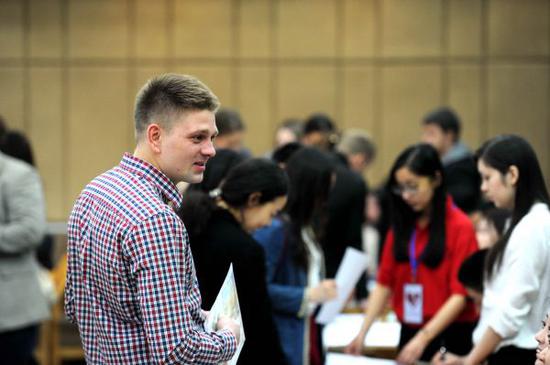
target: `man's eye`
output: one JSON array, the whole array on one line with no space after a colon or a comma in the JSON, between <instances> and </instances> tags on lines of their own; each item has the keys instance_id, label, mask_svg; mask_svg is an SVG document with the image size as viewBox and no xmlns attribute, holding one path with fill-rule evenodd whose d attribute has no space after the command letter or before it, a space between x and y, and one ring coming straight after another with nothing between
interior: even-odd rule
<instances>
[{"instance_id":1,"label":"man's eye","mask_svg":"<svg viewBox=\"0 0 550 365\"><path fill-rule=\"evenodd\" d=\"M192 139L195 142L200 142L205 138L202 136L193 136Z\"/></svg>"}]
</instances>

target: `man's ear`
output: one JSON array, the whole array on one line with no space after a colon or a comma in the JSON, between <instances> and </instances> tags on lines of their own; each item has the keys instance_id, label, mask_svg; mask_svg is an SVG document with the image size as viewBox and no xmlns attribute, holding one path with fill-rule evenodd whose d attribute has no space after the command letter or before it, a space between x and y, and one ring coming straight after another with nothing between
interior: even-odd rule
<instances>
[{"instance_id":1,"label":"man's ear","mask_svg":"<svg viewBox=\"0 0 550 365\"><path fill-rule=\"evenodd\" d=\"M157 153L161 153L161 142L163 131L162 127L156 123L152 123L147 126L145 138L148 145L149 145L153 152Z\"/></svg>"},{"instance_id":2,"label":"man's ear","mask_svg":"<svg viewBox=\"0 0 550 365\"><path fill-rule=\"evenodd\" d=\"M250 207L260 206L261 193L259 192L255 192L251 194L250 194L248 198L247 205Z\"/></svg>"},{"instance_id":3,"label":"man's ear","mask_svg":"<svg viewBox=\"0 0 550 365\"><path fill-rule=\"evenodd\" d=\"M511 165L508 170L508 171L506 175L506 179L512 186L516 186L519 179L519 170L516 165Z\"/></svg>"}]
</instances>

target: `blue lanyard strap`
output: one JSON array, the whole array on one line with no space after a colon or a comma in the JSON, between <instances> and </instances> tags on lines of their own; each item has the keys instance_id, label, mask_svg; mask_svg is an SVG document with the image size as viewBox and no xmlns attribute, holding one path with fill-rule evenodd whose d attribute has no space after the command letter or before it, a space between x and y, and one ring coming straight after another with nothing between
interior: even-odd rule
<instances>
[{"instance_id":1,"label":"blue lanyard strap","mask_svg":"<svg viewBox=\"0 0 550 365\"><path fill-rule=\"evenodd\" d=\"M409 246L409 257L412 273L412 277L415 282L417 278L418 264L418 259L416 255L416 248L417 230L415 229L412 234Z\"/></svg>"}]
</instances>

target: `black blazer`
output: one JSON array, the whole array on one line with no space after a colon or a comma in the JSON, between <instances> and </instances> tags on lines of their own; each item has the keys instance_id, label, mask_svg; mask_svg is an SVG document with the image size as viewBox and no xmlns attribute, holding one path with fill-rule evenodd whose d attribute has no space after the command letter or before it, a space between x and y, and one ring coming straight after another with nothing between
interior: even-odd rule
<instances>
[{"instance_id":1,"label":"black blazer","mask_svg":"<svg viewBox=\"0 0 550 365\"><path fill-rule=\"evenodd\" d=\"M238 364L270 364L285 365L286 361L272 315L272 309L267 290L266 279L265 256L263 248L247 233L228 211L221 209L214 211L203 233L198 237L191 237L190 241L202 298L202 308L207 310L211 308L222 285L231 263L233 267L246 339Z\"/></svg>"}]
</instances>

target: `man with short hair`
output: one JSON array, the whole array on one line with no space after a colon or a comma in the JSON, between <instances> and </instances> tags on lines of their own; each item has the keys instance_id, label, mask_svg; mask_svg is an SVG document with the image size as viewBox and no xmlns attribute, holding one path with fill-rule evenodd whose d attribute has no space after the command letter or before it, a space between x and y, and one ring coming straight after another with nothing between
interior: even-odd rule
<instances>
[{"instance_id":1,"label":"man with short hair","mask_svg":"<svg viewBox=\"0 0 550 365\"><path fill-rule=\"evenodd\" d=\"M78 198L70 216L68 230L68 267L65 297L65 310L68 317L78 325L87 362L92 364L214 364L229 360L234 354L240 333L237 324L227 317L222 317L217 324L218 332L204 331L204 319L200 309L201 299L186 230L174 210L181 204L181 196L176 187L177 182L199 183L202 179L206 163L215 153L212 142L217 133L213 114L219 105L217 98L204 84L191 76L167 74L151 79L137 94L135 109L135 131L137 144L133 155L126 153L119 165L93 179L84 189Z\"/></svg>"},{"instance_id":2,"label":"man with short hair","mask_svg":"<svg viewBox=\"0 0 550 365\"><path fill-rule=\"evenodd\" d=\"M336 150L345 156L348 165L350 169L361 175L365 172L375 157L376 153L376 147L369 135L365 132L361 130L355 130L353 129L345 131L336 148Z\"/></svg>"},{"instance_id":3,"label":"man with short hair","mask_svg":"<svg viewBox=\"0 0 550 365\"><path fill-rule=\"evenodd\" d=\"M452 197L455 204L460 208L467 213L471 213L479 209L481 197L480 190L480 178L473 155L468 149L460 140L461 127L459 118L453 110L447 107L442 107L434 110L429 113L424 117L422 125L422 141L431 144L438 152L443 163L448 192Z\"/></svg>"}]
</instances>

